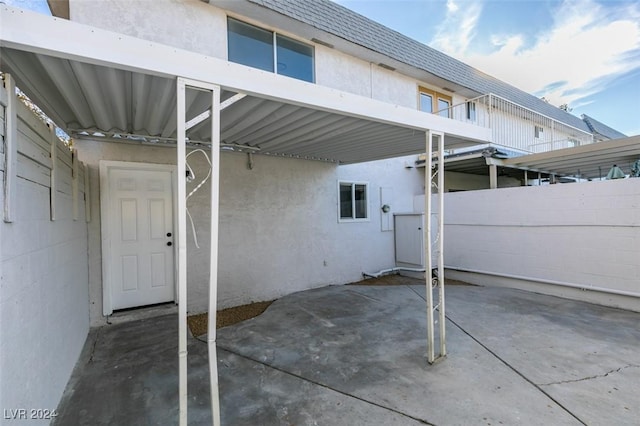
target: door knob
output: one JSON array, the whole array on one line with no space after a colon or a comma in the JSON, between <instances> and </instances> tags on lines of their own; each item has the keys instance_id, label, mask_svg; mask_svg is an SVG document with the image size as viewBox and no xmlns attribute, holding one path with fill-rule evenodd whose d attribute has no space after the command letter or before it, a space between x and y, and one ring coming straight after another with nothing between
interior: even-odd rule
<instances>
[{"instance_id":1,"label":"door knob","mask_svg":"<svg viewBox=\"0 0 640 426\"><path fill-rule=\"evenodd\" d=\"M168 246L172 246L172 242L170 241L165 244Z\"/></svg>"},{"instance_id":2,"label":"door knob","mask_svg":"<svg viewBox=\"0 0 640 426\"><path fill-rule=\"evenodd\" d=\"M167 237L171 237L172 235L171 231L170 233L169 231L166 235Z\"/></svg>"}]
</instances>

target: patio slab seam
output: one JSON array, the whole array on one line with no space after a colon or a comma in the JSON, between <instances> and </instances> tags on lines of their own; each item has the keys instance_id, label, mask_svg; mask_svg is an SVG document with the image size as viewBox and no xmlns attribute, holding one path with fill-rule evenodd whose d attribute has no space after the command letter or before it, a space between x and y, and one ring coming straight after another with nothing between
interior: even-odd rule
<instances>
[{"instance_id":1,"label":"patio slab seam","mask_svg":"<svg viewBox=\"0 0 640 426\"><path fill-rule=\"evenodd\" d=\"M504 359L473 335L445 314L445 318L453 325L478 344L492 356L495 358L543 394L580 423L586 426L588 424L581 419L574 413L543 389L540 387L544 385L538 385ZM426 302L426 298L421 295L411 286L407 286L417 295Z\"/></svg>"},{"instance_id":2,"label":"patio slab seam","mask_svg":"<svg viewBox=\"0 0 640 426\"><path fill-rule=\"evenodd\" d=\"M426 420L414 417L400 411L354 395L348 393L311 379L305 377L259 360L253 358L216 343L216 348L225 351L239 357L266 367L295 378L312 384L328 390L371 405L397 414L399 415L429 426L438 426ZM199 338L195 338L200 342L206 342Z\"/></svg>"}]
</instances>

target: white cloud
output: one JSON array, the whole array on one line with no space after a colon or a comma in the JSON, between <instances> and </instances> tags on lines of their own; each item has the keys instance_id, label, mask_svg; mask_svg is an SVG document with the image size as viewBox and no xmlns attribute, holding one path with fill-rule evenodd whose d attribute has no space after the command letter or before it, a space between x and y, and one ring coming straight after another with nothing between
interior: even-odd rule
<instances>
[{"instance_id":1,"label":"white cloud","mask_svg":"<svg viewBox=\"0 0 640 426\"><path fill-rule=\"evenodd\" d=\"M636 2L612 12L591 0L565 0L555 12L553 26L543 35L539 36L532 45L524 47L525 34L513 34L506 36L493 35L490 39L497 49L489 54L468 53L469 38L474 34L474 27L465 27L457 37L446 38L445 32L439 31L434 46L458 58L487 73L512 84L528 92L543 96L556 106L565 103L578 104L585 97L599 92L618 76L640 67L640 7ZM474 26L479 16L468 8L460 13L450 11L447 15L447 20L455 18Z\"/></svg>"},{"instance_id":2,"label":"white cloud","mask_svg":"<svg viewBox=\"0 0 640 426\"><path fill-rule=\"evenodd\" d=\"M481 3L477 2L465 2L465 7L461 10L454 0L447 0L447 13L445 19L438 27L430 45L435 48L455 57L461 57L466 51L470 42L475 35L475 28L482 9Z\"/></svg>"}]
</instances>

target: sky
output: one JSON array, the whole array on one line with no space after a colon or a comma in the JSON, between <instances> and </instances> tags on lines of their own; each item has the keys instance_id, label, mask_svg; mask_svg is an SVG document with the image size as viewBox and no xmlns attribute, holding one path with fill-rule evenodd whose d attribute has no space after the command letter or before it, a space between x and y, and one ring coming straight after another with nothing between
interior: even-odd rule
<instances>
[{"instance_id":1,"label":"sky","mask_svg":"<svg viewBox=\"0 0 640 426\"><path fill-rule=\"evenodd\" d=\"M567 103L574 115L586 114L629 136L640 134L640 0L365 0L333 0L344 6L416 40L439 50L476 68L538 97L543 97L556 107Z\"/></svg>"},{"instance_id":2,"label":"sky","mask_svg":"<svg viewBox=\"0 0 640 426\"><path fill-rule=\"evenodd\" d=\"M573 115L586 114L629 136L640 134L640 0L332 0L350 9L464 62L474 67L536 96L543 97L556 107L567 103ZM0 0L5 3L49 14L45 0Z\"/></svg>"}]
</instances>

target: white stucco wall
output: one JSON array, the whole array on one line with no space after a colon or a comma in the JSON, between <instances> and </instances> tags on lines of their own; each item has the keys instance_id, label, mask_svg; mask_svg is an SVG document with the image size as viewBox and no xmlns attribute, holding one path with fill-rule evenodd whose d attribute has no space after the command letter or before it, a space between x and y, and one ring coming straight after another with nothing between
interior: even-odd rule
<instances>
[{"instance_id":1,"label":"white stucco wall","mask_svg":"<svg viewBox=\"0 0 640 426\"><path fill-rule=\"evenodd\" d=\"M587 290L592 286L640 295L640 179L621 180L545 186L512 188L445 194L445 264L452 267L494 273L500 275L514 275L528 279L511 279L482 274L451 273L456 277L480 284L503 284L611 305L640 310L640 298L622 297L601 292L573 290L559 285L541 284L535 280L547 280L573 284Z\"/></svg>"},{"instance_id":2,"label":"white stucco wall","mask_svg":"<svg viewBox=\"0 0 640 426\"><path fill-rule=\"evenodd\" d=\"M70 0L70 19L76 22L86 24L223 59L227 59L227 12L198 0L164 0L131 2L130 0L113 0L94 2L79 0ZM397 71L386 70L378 65L312 42L304 38L300 41L314 46L316 84L410 108L417 108L418 100L418 86L421 85L439 91L443 89L404 75ZM263 24L266 29L275 30L290 37L299 38L295 35ZM464 98L451 93L454 104L464 102ZM252 19L247 19L248 23L261 24ZM243 19L234 13L234 18Z\"/></svg>"},{"instance_id":3,"label":"white stucco wall","mask_svg":"<svg viewBox=\"0 0 640 426\"><path fill-rule=\"evenodd\" d=\"M226 16L224 12L199 0L147 0L133 1L129 0L87 1L70 0L70 20L76 22L136 37L223 59L227 59Z\"/></svg>"},{"instance_id":4,"label":"white stucco wall","mask_svg":"<svg viewBox=\"0 0 640 426\"><path fill-rule=\"evenodd\" d=\"M414 196L424 191L422 176L415 168L407 169L405 163L415 161L415 156L355 165L343 166L320 162L255 155L253 169L247 168L247 154L223 153L221 163L220 220L219 251L219 308L272 299L293 292L330 284L342 284L359 280L363 272L373 272L394 266L393 232L381 231L380 204L380 187L393 188L392 208L394 212L411 211ZM90 304L92 325L104 323L102 315L102 287L98 160L107 160L175 164L175 149L119 144L83 140L75 142L84 160L90 166L93 219L89 225ZM188 229L188 310L193 313L206 311L208 294L209 184L205 184L189 201L188 206L195 222L201 249L196 249ZM370 221L362 223L337 223L337 180L368 181L369 186ZM194 154L191 164L197 176L206 174L206 164L200 154Z\"/></svg>"},{"instance_id":5,"label":"white stucco wall","mask_svg":"<svg viewBox=\"0 0 640 426\"><path fill-rule=\"evenodd\" d=\"M59 163L57 170L60 188L56 196L56 221L50 221L50 191L49 187L18 176L15 196L12 198L15 211L14 221L10 224L0 220L0 407L4 410L2 424L49 424L49 420L36 420L31 418L29 409L55 410L84 344L89 329L87 262L87 236L84 209L81 201L78 219L73 221L72 198L65 182L71 182L71 169ZM27 170L42 169L20 154L18 169L19 176L29 174ZM35 130L47 138L49 133L46 127L35 119ZM0 190L0 212L5 206L4 192ZM23 147L32 144L19 133ZM4 185L5 173L0 171L0 185ZM22 419L19 411L10 410L27 409ZM30 150L41 149L34 144ZM29 136L36 140L35 132Z\"/></svg>"}]
</instances>

